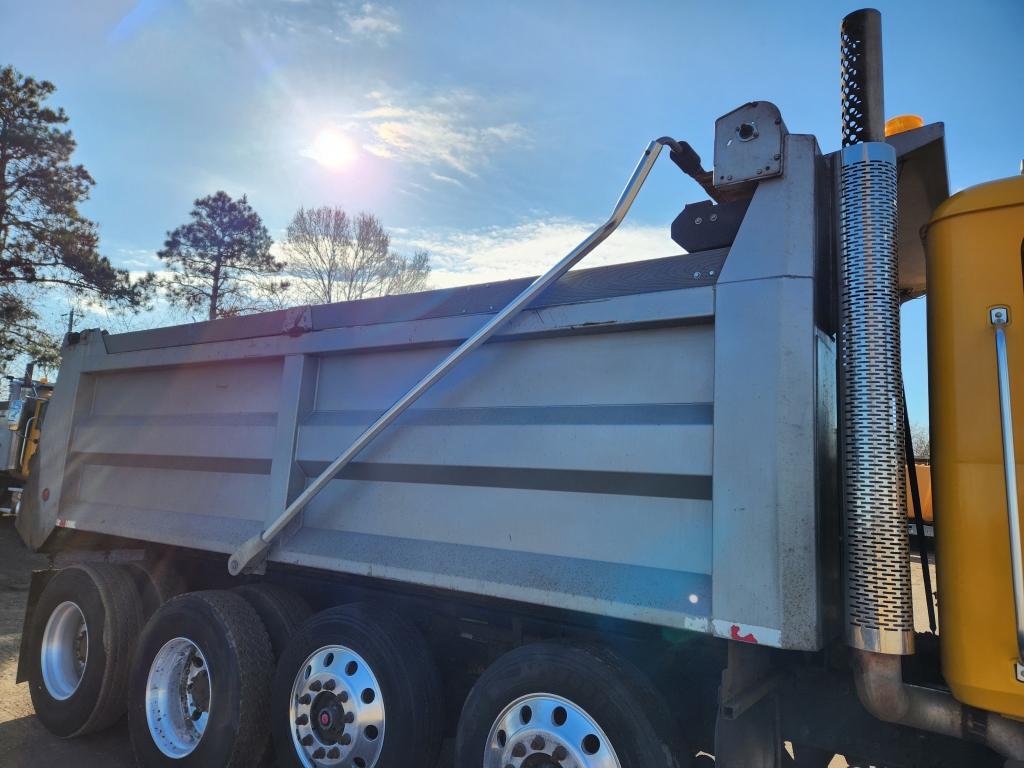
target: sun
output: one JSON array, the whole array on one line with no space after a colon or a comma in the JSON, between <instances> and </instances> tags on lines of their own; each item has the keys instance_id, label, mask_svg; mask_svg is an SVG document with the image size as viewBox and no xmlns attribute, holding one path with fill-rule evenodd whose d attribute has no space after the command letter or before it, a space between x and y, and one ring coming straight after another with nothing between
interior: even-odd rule
<instances>
[{"instance_id":1,"label":"sun","mask_svg":"<svg viewBox=\"0 0 1024 768\"><path fill-rule=\"evenodd\" d=\"M333 128L324 128L318 133L305 153L309 157L325 168L332 171L341 171L350 166L356 157L356 149L354 143L341 132Z\"/></svg>"}]
</instances>

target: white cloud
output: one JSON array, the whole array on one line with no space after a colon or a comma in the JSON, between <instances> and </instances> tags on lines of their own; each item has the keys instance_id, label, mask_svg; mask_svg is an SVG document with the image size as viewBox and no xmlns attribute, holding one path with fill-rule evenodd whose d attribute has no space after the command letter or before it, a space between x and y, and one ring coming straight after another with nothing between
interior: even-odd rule
<instances>
[{"instance_id":1,"label":"white cloud","mask_svg":"<svg viewBox=\"0 0 1024 768\"><path fill-rule=\"evenodd\" d=\"M390 37L402 32L397 13L393 8L375 5L371 3L364 3L354 10L343 10L341 14L350 34L354 37L368 39L382 46Z\"/></svg>"},{"instance_id":2,"label":"white cloud","mask_svg":"<svg viewBox=\"0 0 1024 768\"><path fill-rule=\"evenodd\" d=\"M462 175L472 177L477 175L475 168L487 163L489 155L499 143L505 145L526 142L526 130L518 123L487 120L483 103L472 94L462 91L419 99L405 95L387 95L375 90L366 97L377 104L353 116L370 135L364 143L365 150L379 157L434 167L443 167ZM457 181L452 176L438 177L434 179L451 183Z\"/></svg>"},{"instance_id":3,"label":"white cloud","mask_svg":"<svg viewBox=\"0 0 1024 768\"><path fill-rule=\"evenodd\" d=\"M432 259L431 287L441 288L539 275L546 271L590 234L597 225L564 218L545 218L512 226L466 231L436 232L418 236L411 232L399 231L393 233L393 241L400 252L424 249L430 252ZM583 268L662 257L681 253L680 247L671 241L668 228L663 226L624 225L578 265Z\"/></svg>"},{"instance_id":4,"label":"white cloud","mask_svg":"<svg viewBox=\"0 0 1024 768\"><path fill-rule=\"evenodd\" d=\"M432 171L429 175L432 179L456 186L461 187L465 186L461 181L453 177L437 173Z\"/></svg>"},{"instance_id":5,"label":"white cloud","mask_svg":"<svg viewBox=\"0 0 1024 768\"><path fill-rule=\"evenodd\" d=\"M354 0L221 0L186 0L191 10L201 18L205 26L215 28L222 38L230 40L241 39L260 56L266 56L275 44L297 44L307 48L318 39L327 39L343 44L368 42L383 46L402 29L398 12L392 7Z\"/></svg>"}]
</instances>

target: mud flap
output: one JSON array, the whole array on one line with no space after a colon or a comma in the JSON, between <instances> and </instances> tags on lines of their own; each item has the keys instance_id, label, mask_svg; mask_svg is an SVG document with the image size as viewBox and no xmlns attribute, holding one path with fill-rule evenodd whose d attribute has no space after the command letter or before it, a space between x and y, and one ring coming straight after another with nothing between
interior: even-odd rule
<instances>
[{"instance_id":1,"label":"mud flap","mask_svg":"<svg viewBox=\"0 0 1024 768\"><path fill-rule=\"evenodd\" d=\"M27 682L27 665L25 661L28 652L29 636L29 631L34 610L43 591L51 578L56 574L56 570L34 570L31 577L21 635L16 676L16 683Z\"/></svg>"}]
</instances>

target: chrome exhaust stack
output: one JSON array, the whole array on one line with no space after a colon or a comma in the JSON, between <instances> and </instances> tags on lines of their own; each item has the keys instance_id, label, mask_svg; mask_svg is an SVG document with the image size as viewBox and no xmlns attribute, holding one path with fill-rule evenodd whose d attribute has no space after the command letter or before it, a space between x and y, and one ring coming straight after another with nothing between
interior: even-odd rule
<instances>
[{"instance_id":1,"label":"chrome exhaust stack","mask_svg":"<svg viewBox=\"0 0 1024 768\"><path fill-rule=\"evenodd\" d=\"M848 643L855 648L878 653L902 655L913 653L914 631L910 569L909 541L905 524L905 457L899 339L898 273L896 251L896 150L882 142L859 142L841 150L841 278L840 309L843 452L843 488L845 504L846 590L846 626Z\"/></svg>"},{"instance_id":2,"label":"chrome exhaust stack","mask_svg":"<svg viewBox=\"0 0 1024 768\"><path fill-rule=\"evenodd\" d=\"M896 246L897 184L895 149L884 142L880 13L870 8L847 15L842 24L842 70L843 146L840 157L840 362L841 419L845 546L846 635L849 646L869 653L900 655L913 654L914 632L908 534L905 525L905 455L900 350L898 266Z\"/></svg>"},{"instance_id":3,"label":"chrome exhaust stack","mask_svg":"<svg viewBox=\"0 0 1024 768\"><path fill-rule=\"evenodd\" d=\"M897 241L897 174L895 150L885 142L880 13L866 8L844 18L841 32L842 68L843 145L840 156L840 343L839 382L842 400L841 418L845 545L845 617L847 642L852 651L855 682L860 702L873 716L884 721L982 743L1011 759L1024 761L1024 723L962 705L945 691L908 685L902 679L902 656L914 653L914 630L909 543L905 522L905 456L900 347Z\"/></svg>"}]
</instances>

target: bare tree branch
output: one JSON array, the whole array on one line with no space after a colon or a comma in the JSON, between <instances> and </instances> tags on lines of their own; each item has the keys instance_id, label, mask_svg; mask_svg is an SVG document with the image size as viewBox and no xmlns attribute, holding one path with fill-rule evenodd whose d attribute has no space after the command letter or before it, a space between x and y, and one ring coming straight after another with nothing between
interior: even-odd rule
<instances>
[{"instance_id":1,"label":"bare tree branch","mask_svg":"<svg viewBox=\"0 0 1024 768\"><path fill-rule=\"evenodd\" d=\"M317 304L425 290L430 270L429 255L424 250L407 259L390 250L390 237L377 217L367 213L360 213L353 219L341 208L324 206L319 208L298 210L287 228L286 250L289 259L288 270L298 278L297 287L305 302Z\"/></svg>"}]
</instances>

